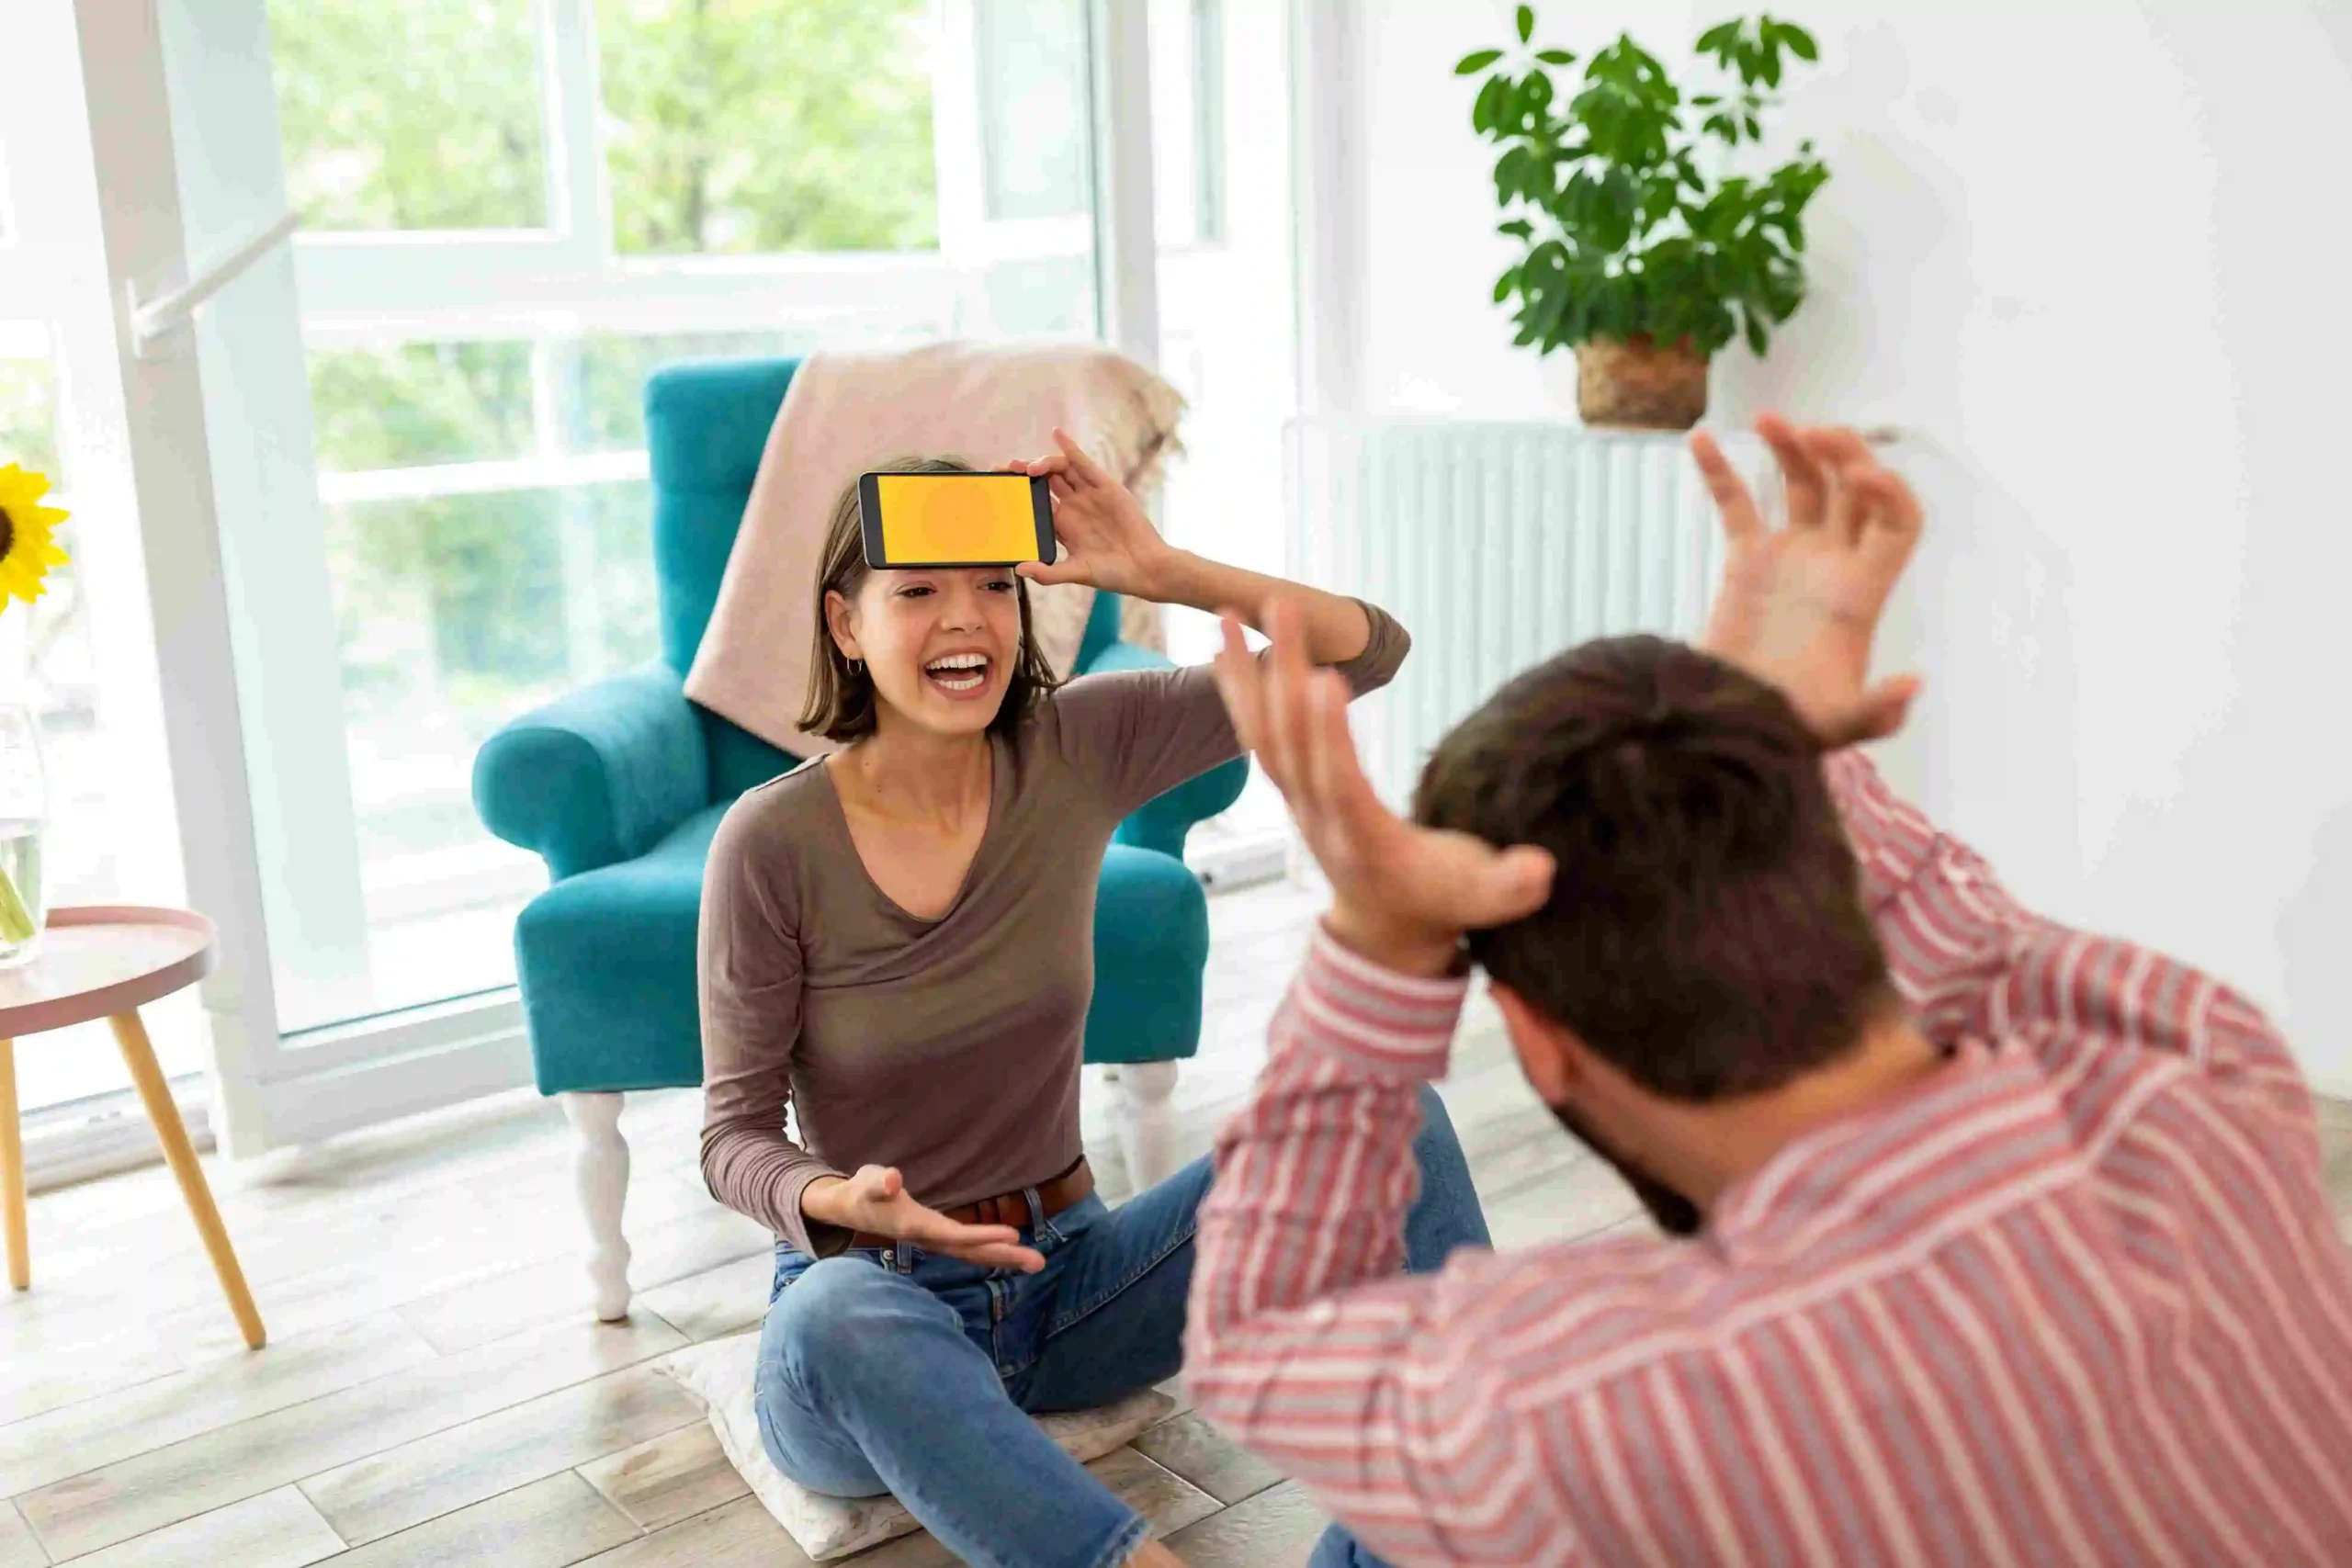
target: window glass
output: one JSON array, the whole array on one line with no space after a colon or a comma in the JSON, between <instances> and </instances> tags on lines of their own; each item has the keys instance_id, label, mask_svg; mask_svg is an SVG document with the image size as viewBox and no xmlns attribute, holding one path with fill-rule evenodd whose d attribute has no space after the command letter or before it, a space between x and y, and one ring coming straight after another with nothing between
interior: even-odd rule
<instances>
[{"instance_id":1,"label":"window glass","mask_svg":"<svg viewBox=\"0 0 2352 1568\"><path fill-rule=\"evenodd\" d=\"M492 839L480 825L469 794L474 752L501 725L564 692L645 660L657 649L647 486L633 481L345 503L328 509L329 553L340 646L345 726L368 927L369 995L341 999L343 1016L397 1008L512 983L511 918L546 881L537 857ZM326 1020L287 1020L290 1028Z\"/></svg>"},{"instance_id":2,"label":"window glass","mask_svg":"<svg viewBox=\"0 0 2352 1568\"><path fill-rule=\"evenodd\" d=\"M975 0L976 84L980 111L986 212L993 220L1048 218L1091 211L1088 45L1083 0Z\"/></svg>"},{"instance_id":3,"label":"window glass","mask_svg":"<svg viewBox=\"0 0 2352 1568\"><path fill-rule=\"evenodd\" d=\"M1190 0L1190 47L1186 57L1192 69L1192 219L1193 237L1201 243L1216 242L1224 237L1225 159L1224 48L1223 0Z\"/></svg>"},{"instance_id":4,"label":"window glass","mask_svg":"<svg viewBox=\"0 0 2352 1568\"><path fill-rule=\"evenodd\" d=\"M268 0L271 51L290 197L310 229L355 231L531 229L546 227L548 209L538 6L522 0Z\"/></svg>"},{"instance_id":5,"label":"window glass","mask_svg":"<svg viewBox=\"0 0 2352 1568\"><path fill-rule=\"evenodd\" d=\"M1284 474L1282 432L1297 411L1291 265L1293 235L1288 7L1204 0L1149 0L1154 82L1152 101L1162 371L1188 398L1183 454L1169 467L1163 514L1170 536L1188 547L1254 570L1283 570L1281 513ZM1279 795L1256 773L1243 797L1211 830L1247 837L1281 832L1285 819ZM1207 659L1218 647L1216 621L1188 610L1168 614L1170 650L1181 662Z\"/></svg>"},{"instance_id":6,"label":"window glass","mask_svg":"<svg viewBox=\"0 0 2352 1568\"><path fill-rule=\"evenodd\" d=\"M512 916L546 880L537 857L490 838L471 807L470 771L479 745L515 716L654 656L658 638L642 402L648 375L681 359L775 356L939 340L1090 336L1098 331L1085 0L501 0L379 6L384 16L334 0L271 0L289 184L308 213L349 229L488 228L549 221L544 188L581 189L564 157L600 158L609 229L534 247L432 245L345 235L298 258L332 281L307 299L308 375L341 705L316 722L340 725L365 922L363 965L345 926L286 962L280 1026L301 1031L510 983ZM548 107L598 103L593 146L542 141ZM353 910L340 866L320 873L339 919ZM541 91L541 76L594 62L582 78ZM468 141L469 127L498 127L503 152Z\"/></svg>"},{"instance_id":7,"label":"window glass","mask_svg":"<svg viewBox=\"0 0 2352 1568\"><path fill-rule=\"evenodd\" d=\"M49 475L53 483L62 486L56 435L56 388L47 329L39 322L0 322L0 467L12 463Z\"/></svg>"},{"instance_id":8,"label":"window glass","mask_svg":"<svg viewBox=\"0 0 2352 1568\"><path fill-rule=\"evenodd\" d=\"M314 350L307 356L320 468L340 472L518 457L531 451L534 442L532 346L527 341L410 343L388 347Z\"/></svg>"},{"instance_id":9,"label":"window glass","mask_svg":"<svg viewBox=\"0 0 2352 1568\"><path fill-rule=\"evenodd\" d=\"M1149 0L1148 17L1150 37L1156 239L1162 249L1216 242L1224 238L1225 169L1224 28L1222 0Z\"/></svg>"},{"instance_id":10,"label":"window glass","mask_svg":"<svg viewBox=\"0 0 2352 1568\"><path fill-rule=\"evenodd\" d=\"M639 254L923 250L938 243L927 0L602 0L595 16L616 247Z\"/></svg>"},{"instance_id":11,"label":"window glass","mask_svg":"<svg viewBox=\"0 0 2352 1568\"><path fill-rule=\"evenodd\" d=\"M28 705L39 726L49 788L41 856L51 906L120 902L148 892L152 868L124 862L124 812L157 804L138 798L134 770L105 700L105 676L92 632L83 540L87 530L124 522L89 516L85 499L74 493L59 422L61 388L51 325L40 321L0 321L0 466L14 463L47 475L52 486L43 502L69 512L53 536L70 559L49 570L41 595L29 605L11 602L0 615L0 662L5 662L8 700ZM121 1086L121 1065L98 1029L85 1027L60 1036L52 1048L19 1054L20 1102L28 1111L113 1091ZM151 1008L151 1028L164 1071L175 1076L201 1069L203 1035L196 1021L192 996Z\"/></svg>"},{"instance_id":12,"label":"window glass","mask_svg":"<svg viewBox=\"0 0 2352 1568\"><path fill-rule=\"evenodd\" d=\"M629 450L644 447L643 395L645 380L656 368L683 360L803 355L823 345L840 346L842 337L811 330L769 332L599 335L558 346L560 384L567 385L565 425L560 440L567 450L583 452Z\"/></svg>"}]
</instances>

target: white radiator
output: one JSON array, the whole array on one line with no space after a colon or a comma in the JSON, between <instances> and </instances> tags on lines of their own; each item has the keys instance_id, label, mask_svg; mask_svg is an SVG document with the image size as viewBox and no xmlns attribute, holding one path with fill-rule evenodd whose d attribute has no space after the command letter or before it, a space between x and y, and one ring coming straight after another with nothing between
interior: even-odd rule
<instances>
[{"instance_id":1,"label":"white radiator","mask_svg":"<svg viewBox=\"0 0 2352 1568\"><path fill-rule=\"evenodd\" d=\"M1699 631L1721 564L1720 524L1680 436L1595 433L1576 425L1317 416L1292 422L1287 434L1291 572L1305 581L1361 596L1391 611L1413 636L1413 652L1392 687L1355 706L1354 728L1374 785L1395 805L1404 804L1434 743L1511 675L1592 637L1643 630L1686 637ZM1745 435L1724 439L1725 451L1756 485L1765 459L1760 442Z\"/></svg>"}]
</instances>

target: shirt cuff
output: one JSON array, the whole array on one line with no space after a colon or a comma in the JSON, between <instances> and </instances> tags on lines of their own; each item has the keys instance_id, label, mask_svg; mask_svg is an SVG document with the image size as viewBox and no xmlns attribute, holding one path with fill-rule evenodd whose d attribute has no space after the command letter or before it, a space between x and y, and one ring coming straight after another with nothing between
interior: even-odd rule
<instances>
[{"instance_id":1,"label":"shirt cuff","mask_svg":"<svg viewBox=\"0 0 2352 1568\"><path fill-rule=\"evenodd\" d=\"M1823 759L1824 777L1836 809L1866 877L1900 882L1906 869L1928 852L1934 835L1925 819L1893 793L1868 757L1859 748L1847 747Z\"/></svg>"},{"instance_id":2,"label":"shirt cuff","mask_svg":"<svg viewBox=\"0 0 2352 1568\"><path fill-rule=\"evenodd\" d=\"M781 1198L786 1213L798 1222L797 1240L789 1230L778 1231L787 1243L812 1258L831 1258L844 1253L854 1234L850 1228L810 1219L800 1205L805 1190L817 1180L828 1179L847 1179L842 1173L822 1167L796 1172L786 1179Z\"/></svg>"},{"instance_id":3,"label":"shirt cuff","mask_svg":"<svg viewBox=\"0 0 2352 1568\"><path fill-rule=\"evenodd\" d=\"M1431 979L1401 975L1348 951L1317 922L1291 998L1297 1040L1315 1050L1385 1077L1419 1081L1442 1077L1447 1067L1451 1043L1469 986L1467 976Z\"/></svg>"},{"instance_id":4,"label":"shirt cuff","mask_svg":"<svg viewBox=\"0 0 2352 1568\"><path fill-rule=\"evenodd\" d=\"M1825 755L1822 763L1824 778L1835 803L1842 814L1859 806L1864 797L1884 790L1873 765L1859 748L1849 746Z\"/></svg>"}]
</instances>

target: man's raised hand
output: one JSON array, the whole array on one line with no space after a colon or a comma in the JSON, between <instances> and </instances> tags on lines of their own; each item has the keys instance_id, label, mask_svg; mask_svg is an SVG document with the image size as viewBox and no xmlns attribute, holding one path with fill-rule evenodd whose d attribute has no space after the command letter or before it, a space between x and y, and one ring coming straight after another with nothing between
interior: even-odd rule
<instances>
[{"instance_id":1,"label":"man's raised hand","mask_svg":"<svg viewBox=\"0 0 2352 1568\"><path fill-rule=\"evenodd\" d=\"M1918 686L1916 678L1901 677L1869 685L1871 647L1885 604L1917 542L1922 525L1919 505L1905 481L1880 464L1853 430L1835 427L1799 429L1768 413L1755 426L1781 467L1788 502L1789 524L1777 531L1767 526L1748 489L1709 434L1694 432L1690 446L1720 513L1728 545L1724 575L1699 647L1779 687L1826 750L1885 737L1899 729Z\"/></svg>"},{"instance_id":2,"label":"man's raised hand","mask_svg":"<svg viewBox=\"0 0 2352 1568\"><path fill-rule=\"evenodd\" d=\"M1264 660L1250 654L1238 618L1224 616L1224 649L1216 661L1216 677L1239 739L1281 790L1307 845L1333 886L1334 905L1327 922L1333 937L1367 958L1405 973L1434 976L1453 966L1463 931L1502 924L1535 911L1548 897L1555 863L1546 852L1527 845L1500 851L1470 834L1418 827L1384 807L1362 772L1347 721L1348 687L1335 672L1308 664L1294 608L1277 604L1267 615L1272 648Z\"/></svg>"}]
</instances>

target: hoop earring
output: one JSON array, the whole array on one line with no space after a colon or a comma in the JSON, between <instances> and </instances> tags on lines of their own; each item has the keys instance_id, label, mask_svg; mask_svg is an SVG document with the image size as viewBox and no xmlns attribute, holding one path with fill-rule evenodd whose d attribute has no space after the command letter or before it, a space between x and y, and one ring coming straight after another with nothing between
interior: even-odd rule
<instances>
[{"instance_id":1,"label":"hoop earring","mask_svg":"<svg viewBox=\"0 0 2352 1568\"><path fill-rule=\"evenodd\" d=\"M864 671L864 664L862 660L853 659L847 661L850 673L854 675L862 675Z\"/></svg>"}]
</instances>

